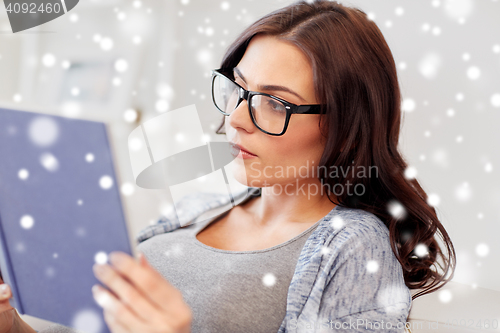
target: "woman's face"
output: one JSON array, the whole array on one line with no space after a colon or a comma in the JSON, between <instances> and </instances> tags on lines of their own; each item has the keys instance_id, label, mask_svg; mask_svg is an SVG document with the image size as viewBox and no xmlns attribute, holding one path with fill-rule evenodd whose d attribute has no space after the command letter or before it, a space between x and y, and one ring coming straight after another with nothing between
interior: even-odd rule
<instances>
[{"instance_id":1,"label":"woman's face","mask_svg":"<svg viewBox=\"0 0 500 333\"><path fill-rule=\"evenodd\" d=\"M316 172L312 174L313 167L317 167L320 158L323 152L325 143L320 133L319 124L320 115L292 114L285 135L279 136L269 135L259 130L253 123L249 115L247 101L243 100L240 104L225 120L225 129L228 141L238 144L257 156L249 159L235 158L236 166L233 170L234 176L240 183L253 187L266 187L272 185L279 185L284 186L290 183L296 183L296 179L317 178ZM243 76L234 71L235 81L247 90L262 92L274 95L297 105L306 104L319 104L314 92L312 68L303 52L292 44L271 36L261 35L256 35L250 42L243 57L236 67ZM274 90L260 90L261 85L283 86L296 93Z\"/></svg>"}]
</instances>

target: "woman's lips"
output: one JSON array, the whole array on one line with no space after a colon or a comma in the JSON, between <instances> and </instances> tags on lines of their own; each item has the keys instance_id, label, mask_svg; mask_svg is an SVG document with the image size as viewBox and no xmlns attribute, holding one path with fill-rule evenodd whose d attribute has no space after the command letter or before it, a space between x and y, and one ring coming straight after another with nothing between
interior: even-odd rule
<instances>
[{"instance_id":1,"label":"woman's lips","mask_svg":"<svg viewBox=\"0 0 500 333\"><path fill-rule=\"evenodd\" d=\"M244 158L244 159L257 157L257 155L255 155L245 150L240 146L236 144L232 143L231 144L231 154L235 157L239 157Z\"/></svg>"}]
</instances>

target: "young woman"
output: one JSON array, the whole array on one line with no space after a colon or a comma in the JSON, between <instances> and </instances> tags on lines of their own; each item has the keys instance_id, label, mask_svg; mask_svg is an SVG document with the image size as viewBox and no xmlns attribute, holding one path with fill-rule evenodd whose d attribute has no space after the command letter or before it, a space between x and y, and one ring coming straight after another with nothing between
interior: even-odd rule
<instances>
[{"instance_id":1,"label":"young woman","mask_svg":"<svg viewBox=\"0 0 500 333\"><path fill-rule=\"evenodd\" d=\"M146 228L138 237L143 255L139 262L121 252L110 255L111 264L95 266L96 277L114 293L97 286L93 289L96 300L103 307L106 321L112 332L325 332L334 330L360 332L380 329L385 332L403 332L413 298L440 289L453 275L455 253L450 239L417 180L404 177L407 164L398 149L401 112L401 99L396 68L390 49L377 26L361 10L343 6L335 1L300 1L268 14L244 30L228 49L218 70L213 71L212 92L215 105L225 116L218 133L224 128L227 139L234 144L237 167L233 176L252 190L236 198L243 199L234 209L218 195L189 196L182 201L184 216L165 216L156 225ZM4 328L11 324L26 327L13 311L6 321L4 311ZM203 213L218 209L223 213L203 221ZM440 235L447 250L446 257L435 238ZM42 332L62 332L64 328L57 325ZM423 289L412 297L409 289ZM180 228L180 219L192 222Z\"/></svg>"}]
</instances>

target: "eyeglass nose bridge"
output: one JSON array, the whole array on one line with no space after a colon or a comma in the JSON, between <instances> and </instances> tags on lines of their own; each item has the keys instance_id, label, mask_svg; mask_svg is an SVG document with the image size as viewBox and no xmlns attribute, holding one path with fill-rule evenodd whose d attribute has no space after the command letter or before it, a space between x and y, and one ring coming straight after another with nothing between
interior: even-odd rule
<instances>
[{"instance_id":1,"label":"eyeglass nose bridge","mask_svg":"<svg viewBox=\"0 0 500 333\"><path fill-rule=\"evenodd\" d=\"M239 90L238 95L238 101L235 107L235 110L243 100L247 100L248 103L249 92L244 89L240 87L237 89Z\"/></svg>"}]
</instances>

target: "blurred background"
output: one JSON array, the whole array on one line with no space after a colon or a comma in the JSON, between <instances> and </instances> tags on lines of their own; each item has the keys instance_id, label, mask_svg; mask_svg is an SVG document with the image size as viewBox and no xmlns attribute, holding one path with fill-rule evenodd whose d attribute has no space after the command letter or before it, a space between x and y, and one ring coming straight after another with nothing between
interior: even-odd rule
<instances>
[{"instance_id":1,"label":"blurred background","mask_svg":"<svg viewBox=\"0 0 500 333\"><path fill-rule=\"evenodd\" d=\"M15 34L11 32L5 6L0 6L0 107L103 121L109 124L127 213L134 233L155 222L171 203L169 191L143 189L136 186L131 170L127 144L128 134L142 122L165 112L195 103L205 131L211 141L224 141L224 136L214 134L222 118L211 102L210 70L217 68L227 47L245 27L263 15L293 2L273 0L81 0L76 8L59 18L40 26ZM472 287L500 291L500 269L498 265L500 252L500 130L500 0L427 0L413 1L391 0L339 1L363 10L379 26L392 50L398 68L403 97L403 124L400 142L401 150L411 166L407 172L417 178L427 192L456 248L458 262L454 280Z\"/></svg>"}]
</instances>

